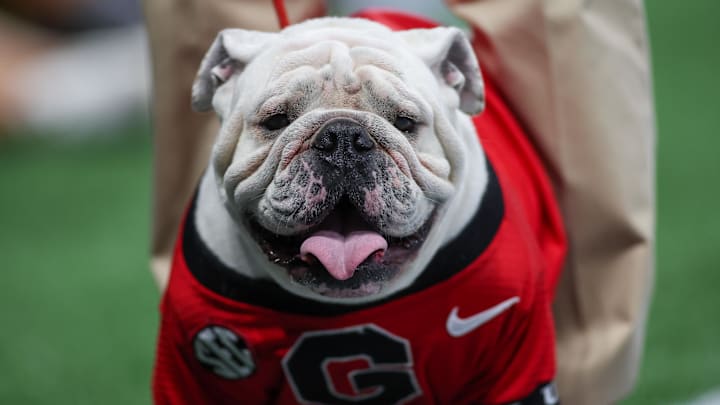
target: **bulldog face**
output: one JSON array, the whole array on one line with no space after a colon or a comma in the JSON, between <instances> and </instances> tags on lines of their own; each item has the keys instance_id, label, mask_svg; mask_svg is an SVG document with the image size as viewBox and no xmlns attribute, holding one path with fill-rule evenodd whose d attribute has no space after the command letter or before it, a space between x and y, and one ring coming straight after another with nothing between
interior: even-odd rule
<instances>
[{"instance_id":1,"label":"bulldog face","mask_svg":"<svg viewBox=\"0 0 720 405\"><path fill-rule=\"evenodd\" d=\"M383 26L365 20L326 18L295 25L277 34L237 30L222 30L205 57L193 88L193 106L198 110L215 109L222 124L213 152L212 166L221 200L242 231L248 234L267 259L265 271L280 284L301 295L332 299L385 296L409 283L422 270L417 261L418 251L448 214L444 208L464 179L465 144L456 131L459 110L475 114L483 108L483 87L476 60L464 35L454 28L392 32Z\"/></svg>"}]
</instances>

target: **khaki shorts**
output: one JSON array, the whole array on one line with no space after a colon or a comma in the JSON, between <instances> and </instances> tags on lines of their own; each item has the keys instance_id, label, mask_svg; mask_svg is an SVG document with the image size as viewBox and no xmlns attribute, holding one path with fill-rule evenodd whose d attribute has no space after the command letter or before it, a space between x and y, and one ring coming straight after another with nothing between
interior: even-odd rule
<instances>
[{"instance_id":1,"label":"khaki shorts","mask_svg":"<svg viewBox=\"0 0 720 405\"><path fill-rule=\"evenodd\" d=\"M564 404L610 404L629 393L637 374L652 283L655 216L655 134L648 45L643 5L640 0L495 0L464 1L447 0L451 10L475 28L477 51L485 71L492 75L543 156L553 179L568 229L570 252L555 302L559 363L558 384ZM210 144L217 128L214 114L193 113L190 108L190 88L201 58L219 30L228 27L276 31L278 23L270 0L147 0L145 6L152 50L154 89L155 161L152 254L152 270L159 287L164 288L168 277L169 257L183 210L208 159ZM286 1L291 22L324 14L324 2L315 0Z\"/></svg>"}]
</instances>

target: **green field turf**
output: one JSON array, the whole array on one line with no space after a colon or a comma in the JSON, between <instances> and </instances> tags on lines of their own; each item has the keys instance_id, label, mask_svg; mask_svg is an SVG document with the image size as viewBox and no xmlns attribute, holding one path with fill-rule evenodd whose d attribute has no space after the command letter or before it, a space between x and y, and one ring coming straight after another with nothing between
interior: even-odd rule
<instances>
[{"instance_id":1,"label":"green field turf","mask_svg":"<svg viewBox=\"0 0 720 405\"><path fill-rule=\"evenodd\" d=\"M716 289L720 284L720 156L720 103L717 97L720 91L720 48L717 42L720 37L720 25L713 20L720 14L720 2L710 0L679 2L654 0L647 3L652 45L659 134L658 193L659 206L658 231L657 278L648 331L646 352L638 388L626 404L661 404L688 398L712 387L720 387L720 295Z\"/></svg>"},{"instance_id":2,"label":"green field turf","mask_svg":"<svg viewBox=\"0 0 720 405\"><path fill-rule=\"evenodd\" d=\"M63 141L40 137L20 137L0 140L0 319L0 404L119 404L147 404L157 320L157 297L147 266L150 194L151 136L146 124L140 124L84 141ZM709 0L678 2L649 1L659 132L658 194L659 198L658 274L648 330L646 351L637 390L623 404L660 404L681 402L720 385L720 227L720 44L720 25L715 21L720 14L720 2Z\"/></svg>"},{"instance_id":3,"label":"green field turf","mask_svg":"<svg viewBox=\"0 0 720 405\"><path fill-rule=\"evenodd\" d=\"M156 294L147 268L150 137L146 128L105 141L66 144L47 141L16 141L0 144L0 228L0 253L3 268L0 273L0 404L149 404L149 382L156 323Z\"/></svg>"}]
</instances>

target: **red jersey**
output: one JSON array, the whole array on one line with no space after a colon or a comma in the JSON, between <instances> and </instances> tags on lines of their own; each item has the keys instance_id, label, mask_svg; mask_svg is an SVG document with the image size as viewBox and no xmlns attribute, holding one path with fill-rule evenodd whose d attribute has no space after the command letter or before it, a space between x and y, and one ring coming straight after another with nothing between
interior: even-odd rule
<instances>
[{"instance_id":1,"label":"red jersey","mask_svg":"<svg viewBox=\"0 0 720 405\"><path fill-rule=\"evenodd\" d=\"M548 404L558 401L550 384L555 374L554 329L551 314L552 293L559 276L566 245L559 212L543 168L530 143L490 82L486 86L487 110L473 120L488 158L490 182L476 215L458 237L439 250L426 270L410 287L376 303L353 306L325 304L293 295L269 281L249 279L225 267L205 246L194 226L192 205L188 212L175 250L170 281L161 306L162 317L153 382L154 401L157 405L344 403L379 404L501 404L505 403ZM423 19L407 27L410 17L402 16L400 29L428 25Z\"/></svg>"}]
</instances>

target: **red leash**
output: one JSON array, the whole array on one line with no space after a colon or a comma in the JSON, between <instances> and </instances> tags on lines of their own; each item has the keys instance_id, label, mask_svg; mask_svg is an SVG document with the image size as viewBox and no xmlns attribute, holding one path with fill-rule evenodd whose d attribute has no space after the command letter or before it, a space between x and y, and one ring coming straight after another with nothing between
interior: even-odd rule
<instances>
[{"instance_id":1,"label":"red leash","mask_svg":"<svg viewBox=\"0 0 720 405\"><path fill-rule=\"evenodd\" d=\"M276 13L278 17L280 28L283 29L289 25L289 21L286 10L285 5L283 0L273 0L274 5Z\"/></svg>"}]
</instances>

